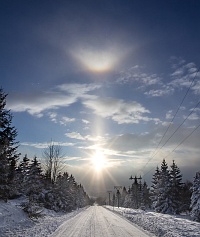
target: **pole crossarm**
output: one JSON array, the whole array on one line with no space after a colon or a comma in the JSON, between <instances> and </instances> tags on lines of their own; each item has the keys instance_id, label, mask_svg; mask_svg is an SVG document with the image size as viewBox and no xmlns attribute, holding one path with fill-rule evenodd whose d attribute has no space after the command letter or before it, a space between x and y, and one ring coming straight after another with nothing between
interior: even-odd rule
<instances>
[{"instance_id":1,"label":"pole crossarm","mask_svg":"<svg viewBox=\"0 0 200 237\"><path fill-rule=\"evenodd\" d=\"M122 189L122 186L114 186L114 189L118 189L116 190Z\"/></svg>"},{"instance_id":2,"label":"pole crossarm","mask_svg":"<svg viewBox=\"0 0 200 237\"><path fill-rule=\"evenodd\" d=\"M136 174L134 178L132 175L131 176L129 179L132 180L134 179L134 183L137 184L139 179L140 181L142 179L141 175L140 177L137 177Z\"/></svg>"}]
</instances>

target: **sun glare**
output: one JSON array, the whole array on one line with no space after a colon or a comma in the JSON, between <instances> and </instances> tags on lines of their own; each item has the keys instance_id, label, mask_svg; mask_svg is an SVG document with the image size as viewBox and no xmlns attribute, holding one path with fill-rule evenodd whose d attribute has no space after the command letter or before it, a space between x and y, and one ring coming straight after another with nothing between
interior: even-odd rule
<instances>
[{"instance_id":1,"label":"sun glare","mask_svg":"<svg viewBox=\"0 0 200 237\"><path fill-rule=\"evenodd\" d=\"M96 171L100 172L101 171L105 168L106 164L106 159L104 155L101 151L96 151L96 152L92 158L92 164Z\"/></svg>"},{"instance_id":2,"label":"sun glare","mask_svg":"<svg viewBox=\"0 0 200 237\"><path fill-rule=\"evenodd\" d=\"M97 73L104 72L108 71L113 69L121 58L122 57L122 53L119 50L115 49L106 49L102 50L98 49L85 48L83 49L78 49L74 51L73 51L72 55L81 63L83 67L90 71L97 72Z\"/></svg>"}]
</instances>

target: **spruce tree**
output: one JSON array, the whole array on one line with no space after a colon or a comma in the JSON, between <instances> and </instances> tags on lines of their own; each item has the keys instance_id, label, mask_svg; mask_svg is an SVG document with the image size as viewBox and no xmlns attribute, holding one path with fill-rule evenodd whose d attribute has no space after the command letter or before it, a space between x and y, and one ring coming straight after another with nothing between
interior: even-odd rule
<instances>
[{"instance_id":1,"label":"spruce tree","mask_svg":"<svg viewBox=\"0 0 200 237\"><path fill-rule=\"evenodd\" d=\"M144 183L142 185L142 192L141 190L142 198L142 204L144 209L146 209L150 208L151 205L150 192L149 188L145 180Z\"/></svg>"},{"instance_id":2,"label":"spruce tree","mask_svg":"<svg viewBox=\"0 0 200 237\"><path fill-rule=\"evenodd\" d=\"M152 202L152 207L154 210L157 205L159 192L159 186L160 174L160 170L158 166L157 167L153 176L152 184L151 189L150 198Z\"/></svg>"},{"instance_id":3,"label":"spruce tree","mask_svg":"<svg viewBox=\"0 0 200 237\"><path fill-rule=\"evenodd\" d=\"M194 177L194 182L192 190L191 205L191 216L193 220L200 222L200 172L197 172L195 178Z\"/></svg>"},{"instance_id":4,"label":"spruce tree","mask_svg":"<svg viewBox=\"0 0 200 237\"><path fill-rule=\"evenodd\" d=\"M7 94L4 93L2 88L0 88L0 199L2 199L6 200L10 197L14 195L13 190L14 192L14 183L13 185L16 168L16 165L18 158L20 154L18 152L17 154L18 142L15 141L17 135L17 131L13 125L12 127L12 118L13 118L10 111L5 108L6 106L6 100Z\"/></svg>"},{"instance_id":5,"label":"spruce tree","mask_svg":"<svg viewBox=\"0 0 200 237\"><path fill-rule=\"evenodd\" d=\"M123 206L127 208L131 207L131 200L132 198L131 189L130 186L127 192L127 196L126 194Z\"/></svg>"},{"instance_id":6,"label":"spruce tree","mask_svg":"<svg viewBox=\"0 0 200 237\"><path fill-rule=\"evenodd\" d=\"M171 186L170 181L170 174L168 168L168 166L165 160L166 159L164 159L161 165L161 167L158 184L157 193L158 194L156 203L155 207L155 211L159 212L164 213L172 214L174 211L172 207L172 203L170 190Z\"/></svg>"},{"instance_id":7,"label":"spruce tree","mask_svg":"<svg viewBox=\"0 0 200 237\"><path fill-rule=\"evenodd\" d=\"M172 202L171 205L171 209L172 209L174 214L179 214L181 210L181 196L183 185L182 180L182 176L180 172L180 170L175 163L175 162L173 159L173 164L171 165L170 176L171 185L170 188L170 198Z\"/></svg>"},{"instance_id":8,"label":"spruce tree","mask_svg":"<svg viewBox=\"0 0 200 237\"><path fill-rule=\"evenodd\" d=\"M17 178L19 189L21 192L25 194L28 187L26 186L26 182L28 178L29 164L30 159L27 157L27 153L23 158L19 165L17 169Z\"/></svg>"},{"instance_id":9,"label":"spruce tree","mask_svg":"<svg viewBox=\"0 0 200 237\"><path fill-rule=\"evenodd\" d=\"M183 185L183 187L181 193L181 212L190 212L190 207L191 201L192 191L193 183L191 181L187 180L186 181Z\"/></svg>"},{"instance_id":10,"label":"spruce tree","mask_svg":"<svg viewBox=\"0 0 200 237\"><path fill-rule=\"evenodd\" d=\"M28 168L27 174L26 185L28 187L27 190L27 194L33 198L37 198L39 197L35 197L39 194L43 187L43 178L41 165L38 161L37 157L35 156L31 162Z\"/></svg>"},{"instance_id":11,"label":"spruce tree","mask_svg":"<svg viewBox=\"0 0 200 237\"><path fill-rule=\"evenodd\" d=\"M125 203L125 199L128 193L125 187L123 187L123 188L120 201L120 206L124 207Z\"/></svg>"}]
</instances>

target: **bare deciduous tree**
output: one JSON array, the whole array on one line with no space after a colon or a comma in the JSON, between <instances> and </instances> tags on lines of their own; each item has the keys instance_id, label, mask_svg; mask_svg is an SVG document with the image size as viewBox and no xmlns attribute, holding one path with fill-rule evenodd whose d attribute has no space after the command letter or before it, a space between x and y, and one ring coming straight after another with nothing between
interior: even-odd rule
<instances>
[{"instance_id":1,"label":"bare deciduous tree","mask_svg":"<svg viewBox=\"0 0 200 237\"><path fill-rule=\"evenodd\" d=\"M55 182L57 177L59 173L60 172L61 172L64 167L63 158L62 147L53 143L51 143L48 147L44 149L43 153L43 157L45 160L45 171L47 179L51 180L53 183Z\"/></svg>"}]
</instances>

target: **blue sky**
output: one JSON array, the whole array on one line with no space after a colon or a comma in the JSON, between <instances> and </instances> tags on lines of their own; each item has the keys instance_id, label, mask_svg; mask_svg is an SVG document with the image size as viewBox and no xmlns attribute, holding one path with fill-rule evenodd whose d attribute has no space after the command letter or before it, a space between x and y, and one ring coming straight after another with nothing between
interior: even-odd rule
<instances>
[{"instance_id":1,"label":"blue sky","mask_svg":"<svg viewBox=\"0 0 200 237\"><path fill-rule=\"evenodd\" d=\"M170 166L173 158L182 171L184 179L191 179L200 166L199 149L199 135L200 109L198 105L200 93L200 75L198 71L200 64L200 30L199 26L200 18L200 2L196 0L154 1L121 1L117 0L105 1L21 1L7 1L0 2L1 33L0 42L0 84L8 95L7 100L7 107L13 114L13 124L18 130L19 149L23 157L26 153L31 158L35 155L42 160L42 154L46 146L53 140L55 144L59 144L62 148L68 172L74 174L78 182L82 183L90 194L104 193L115 185L130 185L129 175L141 175L149 182L155 169L165 157ZM101 169L96 170L96 166L101 159Z\"/></svg>"}]
</instances>

